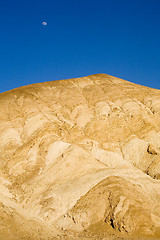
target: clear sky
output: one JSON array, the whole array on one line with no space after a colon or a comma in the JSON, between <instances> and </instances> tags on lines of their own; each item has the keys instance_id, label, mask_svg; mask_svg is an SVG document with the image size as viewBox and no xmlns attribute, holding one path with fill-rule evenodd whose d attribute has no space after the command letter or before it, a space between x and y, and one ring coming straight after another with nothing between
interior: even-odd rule
<instances>
[{"instance_id":1,"label":"clear sky","mask_svg":"<svg viewBox=\"0 0 160 240\"><path fill-rule=\"evenodd\" d=\"M135 83L160 89L160 0L42 0L0 0L0 93L5 91L21 86L33 83L78 77L99 73L105 73L128 80ZM47 26L42 25L43 20L47 22Z\"/></svg>"}]
</instances>

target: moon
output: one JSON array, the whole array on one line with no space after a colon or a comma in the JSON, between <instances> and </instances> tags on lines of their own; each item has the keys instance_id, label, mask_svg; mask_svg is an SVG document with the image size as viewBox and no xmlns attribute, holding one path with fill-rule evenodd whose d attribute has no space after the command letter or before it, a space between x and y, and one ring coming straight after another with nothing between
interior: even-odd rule
<instances>
[{"instance_id":1,"label":"moon","mask_svg":"<svg viewBox=\"0 0 160 240\"><path fill-rule=\"evenodd\" d=\"M43 21L42 24L43 26L47 26L47 22Z\"/></svg>"}]
</instances>

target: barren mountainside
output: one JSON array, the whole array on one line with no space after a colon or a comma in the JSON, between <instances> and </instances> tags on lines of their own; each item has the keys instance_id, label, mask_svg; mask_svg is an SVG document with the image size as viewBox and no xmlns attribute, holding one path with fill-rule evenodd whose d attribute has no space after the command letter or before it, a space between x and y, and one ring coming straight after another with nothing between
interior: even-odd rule
<instances>
[{"instance_id":1,"label":"barren mountainside","mask_svg":"<svg viewBox=\"0 0 160 240\"><path fill-rule=\"evenodd\" d=\"M0 240L39 239L43 240L62 239L72 240L77 239L87 240L96 239L110 240L121 239L160 239L160 91L128 82L124 80L104 74L95 74L87 77L34 84L19 88L0 94Z\"/></svg>"}]
</instances>

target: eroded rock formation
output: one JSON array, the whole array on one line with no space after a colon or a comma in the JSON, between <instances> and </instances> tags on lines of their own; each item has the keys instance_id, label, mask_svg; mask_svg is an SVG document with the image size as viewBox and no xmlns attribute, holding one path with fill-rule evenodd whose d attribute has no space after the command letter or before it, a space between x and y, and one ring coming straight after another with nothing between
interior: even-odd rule
<instances>
[{"instance_id":1,"label":"eroded rock formation","mask_svg":"<svg viewBox=\"0 0 160 240\"><path fill-rule=\"evenodd\" d=\"M20 239L135 239L156 239L160 238L160 96L160 91L131 83L105 74L99 74L81 78L49 82L26 86L0 94L0 232L1 240Z\"/></svg>"}]
</instances>

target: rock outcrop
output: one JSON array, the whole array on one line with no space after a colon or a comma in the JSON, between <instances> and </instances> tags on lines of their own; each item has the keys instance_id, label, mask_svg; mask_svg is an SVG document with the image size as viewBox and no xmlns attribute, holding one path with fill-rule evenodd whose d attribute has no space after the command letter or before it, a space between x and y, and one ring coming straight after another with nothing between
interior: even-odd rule
<instances>
[{"instance_id":1,"label":"rock outcrop","mask_svg":"<svg viewBox=\"0 0 160 240\"><path fill-rule=\"evenodd\" d=\"M131 83L105 74L95 74L87 77L35 84L22 87L0 94L0 235L0 239L14 239L113 239L160 239L160 97L160 91Z\"/></svg>"}]
</instances>

